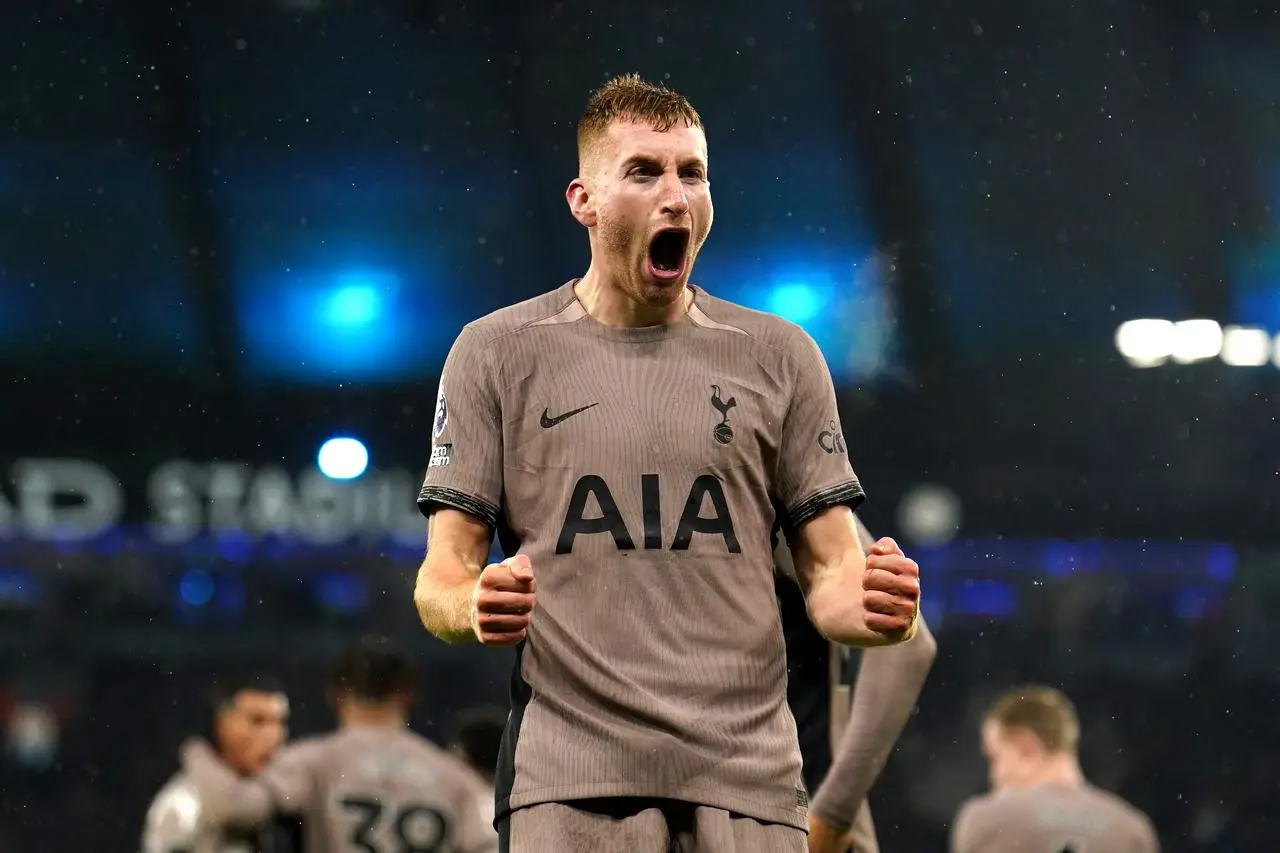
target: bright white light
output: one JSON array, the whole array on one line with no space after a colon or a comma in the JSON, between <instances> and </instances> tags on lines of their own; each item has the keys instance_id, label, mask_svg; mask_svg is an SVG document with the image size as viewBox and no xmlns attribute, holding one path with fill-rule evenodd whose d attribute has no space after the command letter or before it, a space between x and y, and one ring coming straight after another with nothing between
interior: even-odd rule
<instances>
[{"instance_id":1,"label":"bright white light","mask_svg":"<svg viewBox=\"0 0 1280 853\"><path fill-rule=\"evenodd\" d=\"M960 526L962 509L960 500L954 492L942 485L926 484L912 488L903 498L898 507L897 515L899 526L914 544L925 546L940 545L950 541L956 536Z\"/></svg>"},{"instance_id":2,"label":"bright white light","mask_svg":"<svg viewBox=\"0 0 1280 853\"><path fill-rule=\"evenodd\" d=\"M1118 351L1134 367L1153 367L1163 363L1173 354L1175 337L1175 324L1168 320L1154 319L1136 319L1121 324L1117 330L1115 340Z\"/></svg>"},{"instance_id":3,"label":"bright white light","mask_svg":"<svg viewBox=\"0 0 1280 853\"><path fill-rule=\"evenodd\" d=\"M1221 353L1221 358L1224 363L1233 366L1262 366L1269 362L1271 355L1271 343L1270 336L1264 329L1256 328L1229 326L1224 329Z\"/></svg>"},{"instance_id":4,"label":"bright white light","mask_svg":"<svg viewBox=\"0 0 1280 853\"><path fill-rule=\"evenodd\" d=\"M1217 357L1221 352L1223 344L1223 330L1217 321L1206 319L1191 319L1174 323L1174 336L1172 358L1176 363L1187 364Z\"/></svg>"},{"instance_id":5,"label":"bright white light","mask_svg":"<svg viewBox=\"0 0 1280 853\"><path fill-rule=\"evenodd\" d=\"M339 437L326 441L321 447L318 454L317 463L321 473L333 480L350 480L360 477L368 467L369 455L365 446L357 438Z\"/></svg>"}]
</instances>

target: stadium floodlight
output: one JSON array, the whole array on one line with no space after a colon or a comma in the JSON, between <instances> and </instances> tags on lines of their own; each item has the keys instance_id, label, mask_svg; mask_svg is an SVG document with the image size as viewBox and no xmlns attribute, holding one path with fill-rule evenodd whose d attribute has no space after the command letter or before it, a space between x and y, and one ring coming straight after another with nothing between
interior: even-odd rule
<instances>
[{"instance_id":1,"label":"stadium floodlight","mask_svg":"<svg viewBox=\"0 0 1280 853\"><path fill-rule=\"evenodd\" d=\"M1131 320L1121 324L1118 328L1115 337L1116 346L1120 354L1134 367L1154 367L1165 363L1173 354L1175 342L1175 324L1170 320L1145 318Z\"/></svg>"},{"instance_id":2,"label":"stadium floodlight","mask_svg":"<svg viewBox=\"0 0 1280 853\"><path fill-rule=\"evenodd\" d=\"M321 446L317 458L317 464L322 474L334 480L351 480L360 477L368 469L369 457L368 450L362 442L353 437L336 437L328 440Z\"/></svg>"},{"instance_id":3,"label":"stadium floodlight","mask_svg":"<svg viewBox=\"0 0 1280 853\"><path fill-rule=\"evenodd\" d=\"M1187 364L1219 357L1222 350L1224 334L1219 322L1208 319L1188 319L1174 323L1173 346L1171 356L1174 363Z\"/></svg>"},{"instance_id":4,"label":"stadium floodlight","mask_svg":"<svg viewBox=\"0 0 1280 853\"><path fill-rule=\"evenodd\" d=\"M1227 365L1241 367L1254 367L1269 364L1272 352L1271 337L1267 331L1260 328L1233 326L1223 328L1223 338L1220 358Z\"/></svg>"},{"instance_id":5,"label":"stadium floodlight","mask_svg":"<svg viewBox=\"0 0 1280 853\"><path fill-rule=\"evenodd\" d=\"M185 604L196 607L202 607L210 602L214 596L215 586L213 579L205 572L198 570L191 570L184 574L179 583L179 595Z\"/></svg>"}]
</instances>

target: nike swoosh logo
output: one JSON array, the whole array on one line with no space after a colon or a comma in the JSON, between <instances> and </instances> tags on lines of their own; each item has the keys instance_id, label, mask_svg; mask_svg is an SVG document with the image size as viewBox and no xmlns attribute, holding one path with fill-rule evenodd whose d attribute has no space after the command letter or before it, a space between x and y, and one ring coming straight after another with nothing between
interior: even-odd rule
<instances>
[{"instance_id":1,"label":"nike swoosh logo","mask_svg":"<svg viewBox=\"0 0 1280 853\"><path fill-rule=\"evenodd\" d=\"M544 409L540 419L540 424L544 429L553 427L575 415L594 407L599 403L593 403L564 413L553 417L549 413L549 409Z\"/></svg>"}]
</instances>

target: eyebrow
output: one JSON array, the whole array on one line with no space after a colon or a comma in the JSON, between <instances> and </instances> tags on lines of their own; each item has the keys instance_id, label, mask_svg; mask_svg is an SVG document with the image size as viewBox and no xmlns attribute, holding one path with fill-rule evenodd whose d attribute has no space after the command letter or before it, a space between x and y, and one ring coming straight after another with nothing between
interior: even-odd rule
<instances>
[{"instance_id":1,"label":"eyebrow","mask_svg":"<svg viewBox=\"0 0 1280 853\"><path fill-rule=\"evenodd\" d=\"M621 167L625 171L635 166L661 166L659 159L648 155L634 155L625 160ZM706 170L707 164L701 157L694 157L681 161L678 168L685 168L696 167Z\"/></svg>"}]
</instances>

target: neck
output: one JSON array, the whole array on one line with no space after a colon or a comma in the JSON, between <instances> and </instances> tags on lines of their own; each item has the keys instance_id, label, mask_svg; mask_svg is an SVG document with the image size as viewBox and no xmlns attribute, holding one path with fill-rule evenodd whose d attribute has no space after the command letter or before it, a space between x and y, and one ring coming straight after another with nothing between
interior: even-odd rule
<instances>
[{"instance_id":1,"label":"neck","mask_svg":"<svg viewBox=\"0 0 1280 853\"><path fill-rule=\"evenodd\" d=\"M407 726L406 715L397 707L371 706L357 706L344 709L340 722L343 727L355 725L394 728L402 728Z\"/></svg>"},{"instance_id":2,"label":"neck","mask_svg":"<svg viewBox=\"0 0 1280 853\"><path fill-rule=\"evenodd\" d=\"M236 774L240 776L246 776L250 775L247 771L242 768L240 764L233 760L232 758L225 750L219 749L217 752L218 756L222 763Z\"/></svg>"},{"instance_id":3,"label":"neck","mask_svg":"<svg viewBox=\"0 0 1280 853\"><path fill-rule=\"evenodd\" d=\"M1084 776L1077 759L1073 756L1065 755L1049 756L1030 776L1027 781L1027 787L1048 784L1072 787L1081 787L1085 782Z\"/></svg>"},{"instance_id":4,"label":"neck","mask_svg":"<svg viewBox=\"0 0 1280 853\"><path fill-rule=\"evenodd\" d=\"M635 328L670 324L678 321L688 310L693 294L687 286L682 286L678 298L665 305L647 305L634 300L618 282L617 277L611 275L594 260L588 270L574 286L575 295L588 315L604 325L610 326Z\"/></svg>"}]
</instances>

